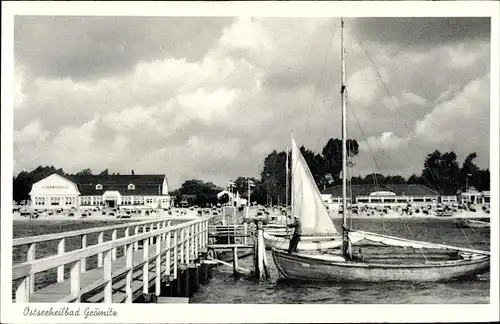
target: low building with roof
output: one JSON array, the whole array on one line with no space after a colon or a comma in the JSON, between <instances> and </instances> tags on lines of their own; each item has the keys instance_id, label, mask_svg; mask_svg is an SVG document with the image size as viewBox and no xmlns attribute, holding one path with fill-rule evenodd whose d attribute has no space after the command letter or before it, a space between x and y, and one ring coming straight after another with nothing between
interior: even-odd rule
<instances>
[{"instance_id":1,"label":"low building with roof","mask_svg":"<svg viewBox=\"0 0 500 324\"><path fill-rule=\"evenodd\" d=\"M485 191L481 192L476 189L473 187L469 187L467 191L461 193L460 195L460 199L461 203L468 204L489 204L490 202L490 191Z\"/></svg>"},{"instance_id":2,"label":"low building with roof","mask_svg":"<svg viewBox=\"0 0 500 324\"><path fill-rule=\"evenodd\" d=\"M30 194L33 209L64 209L102 207L115 208L119 207L134 208L168 208L172 205L168 190L168 184L166 175L70 175L62 176L55 173L33 184Z\"/></svg>"},{"instance_id":3,"label":"low building with roof","mask_svg":"<svg viewBox=\"0 0 500 324\"><path fill-rule=\"evenodd\" d=\"M399 184L371 185L354 185L348 186L348 202L352 200L354 204L378 206L379 205L405 205L409 203L414 204L436 204L442 201L441 197L438 192L425 186L416 184ZM321 192L323 200L326 204L335 209L336 205L342 204L342 185L337 185L326 189ZM453 196L449 201L453 201L453 197L457 198Z\"/></svg>"}]
</instances>

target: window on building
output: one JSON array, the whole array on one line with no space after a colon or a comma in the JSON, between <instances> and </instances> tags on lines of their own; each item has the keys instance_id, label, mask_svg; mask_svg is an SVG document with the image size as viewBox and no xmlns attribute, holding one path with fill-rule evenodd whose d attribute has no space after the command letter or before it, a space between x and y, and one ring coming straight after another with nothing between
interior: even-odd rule
<instances>
[{"instance_id":1,"label":"window on building","mask_svg":"<svg viewBox=\"0 0 500 324\"><path fill-rule=\"evenodd\" d=\"M133 184L129 184L127 188L129 190L135 190L135 185Z\"/></svg>"},{"instance_id":2,"label":"window on building","mask_svg":"<svg viewBox=\"0 0 500 324\"><path fill-rule=\"evenodd\" d=\"M89 196L84 196L80 197L80 204L83 205L90 205L91 203L91 197Z\"/></svg>"},{"instance_id":3,"label":"window on building","mask_svg":"<svg viewBox=\"0 0 500 324\"><path fill-rule=\"evenodd\" d=\"M152 204L153 203L153 199L151 198L146 198L146 204Z\"/></svg>"},{"instance_id":4,"label":"window on building","mask_svg":"<svg viewBox=\"0 0 500 324\"><path fill-rule=\"evenodd\" d=\"M97 184L95 188L97 189L95 190L102 190L103 188L104 187L100 184Z\"/></svg>"},{"instance_id":5,"label":"window on building","mask_svg":"<svg viewBox=\"0 0 500 324\"><path fill-rule=\"evenodd\" d=\"M60 198L62 197L50 197L50 204L53 205L60 205Z\"/></svg>"},{"instance_id":6,"label":"window on building","mask_svg":"<svg viewBox=\"0 0 500 324\"><path fill-rule=\"evenodd\" d=\"M41 206L39 205L45 205L45 197L35 197L35 205Z\"/></svg>"},{"instance_id":7,"label":"window on building","mask_svg":"<svg viewBox=\"0 0 500 324\"><path fill-rule=\"evenodd\" d=\"M131 205L132 203L132 197L130 196L122 196L122 204L125 205Z\"/></svg>"},{"instance_id":8,"label":"window on building","mask_svg":"<svg viewBox=\"0 0 500 324\"><path fill-rule=\"evenodd\" d=\"M144 205L144 197L142 196L136 196L134 200L134 205Z\"/></svg>"},{"instance_id":9,"label":"window on building","mask_svg":"<svg viewBox=\"0 0 500 324\"><path fill-rule=\"evenodd\" d=\"M93 197L93 205L103 205L103 198L100 196L97 196Z\"/></svg>"}]
</instances>

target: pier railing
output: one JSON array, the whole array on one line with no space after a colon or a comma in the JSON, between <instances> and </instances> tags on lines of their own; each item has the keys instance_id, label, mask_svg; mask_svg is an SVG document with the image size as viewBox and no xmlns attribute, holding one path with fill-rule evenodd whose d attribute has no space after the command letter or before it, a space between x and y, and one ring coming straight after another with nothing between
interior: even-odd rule
<instances>
[{"instance_id":1,"label":"pier railing","mask_svg":"<svg viewBox=\"0 0 500 324\"><path fill-rule=\"evenodd\" d=\"M104 288L104 303L111 303L113 296L112 286L115 278L126 275L126 302L133 302L132 276L135 270L142 269L143 293L148 293L149 285L150 262L155 262L155 289L158 296L162 278L171 275L173 269L173 278L177 277L178 262L186 264L197 257L200 250L206 247L208 240L208 225L211 217L207 216L188 221L174 226L170 226L170 220L153 220L51 234L15 239L12 246L28 245L27 261L22 263L13 265L12 272L12 278L16 285L15 296L15 302L31 302L31 296L36 293L34 286L34 278L35 274L57 268L57 283L64 282L64 266L70 264L70 293L56 301L61 302L79 302L82 295ZM103 277L82 288L81 282L81 275L86 272L86 259L98 255L98 268L103 267ZM36 243L58 240L58 254L35 260ZM79 236L81 240L81 248L65 253L65 238ZM112 271L112 263L116 259L117 249L123 249L126 262L125 267L118 270ZM98 233L98 244L87 247L87 236L94 233ZM139 243L142 243L143 257L138 263L134 259L135 251L139 250ZM111 241L104 242L104 235L106 231L111 231ZM124 237L117 239L119 229L124 231ZM150 251L149 245L154 245L155 251Z\"/></svg>"}]
</instances>

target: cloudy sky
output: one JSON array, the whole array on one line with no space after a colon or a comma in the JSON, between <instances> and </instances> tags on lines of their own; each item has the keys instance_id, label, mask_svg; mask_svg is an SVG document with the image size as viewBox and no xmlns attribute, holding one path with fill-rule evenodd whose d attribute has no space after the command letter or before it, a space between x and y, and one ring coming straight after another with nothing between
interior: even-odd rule
<instances>
[{"instance_id":1,"label":"cloudy sky","mask_svg":"<svg viewBox=\"0 0 500 324\"><path fill-rule=\"evenodd\" d=\"M96 173L108 168L111 172L166 173L172 187L177 188L184 180L195 178L212 181L222 186L238 176L258 176L265 156L274 149L283 150L290 142L290 130L299 143L319 152L329 137L340 137L340 18L281 18L81 17L17 16L15 20L14 139L14 174L41 165L53 165L71 173L89 167ZM408 176L414 172L420 173L425 155L435 149L454 150L462 162L467 153L478 152L477 163L484 168L489 167L490 76L490 19L485 18L349 18L345 22L349 121L348 136L360 141L361 151L355 162L354 175L375 172Z\"/></svg>"}]
</instances>

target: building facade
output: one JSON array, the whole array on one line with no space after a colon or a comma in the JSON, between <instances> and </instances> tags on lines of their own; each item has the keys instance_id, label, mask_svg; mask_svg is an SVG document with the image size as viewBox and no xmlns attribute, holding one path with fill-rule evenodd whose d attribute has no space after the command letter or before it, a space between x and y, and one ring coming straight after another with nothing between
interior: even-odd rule
<instances>
[{"instance_id":1,"label":"building facade","mask_svg":"<svg viewBox=\"0 0 500 324\"><path fill-rule=\"evenodd\" d=\"M409 184L398 184L394 185L355 185L349 186L348 195L348 204L352 200L355 204L371 206L390 205L423 204L436 204L441 202L442 198L437 192L423 185ZM322 198L326 205L335 210L342 201L342 186L339 185L328 188L322 192ZM446 196L446 201L456 201L456 197L452 198Z\"/></svg>"},{"instance_id":2,"label":"building facade","mask_svg":"<svg viewBox=\"0 0 500 324\"><path fill-rule=\"evenodd\" d=\"M168 208L172 205L168 190L168 183L165 175L111 175L101 176L97 175L63 176L53 174L33 184L30 194L32 207L37 210L54 209L94 208L98 207L138 209L145 208Z\"/></svg>"},{"instance_id":3,"label":"building facade","mask_svg":"<svg viewBox=\"0 0 500 324\"><path fill-rule=\"evenodd\" d=\"M486 191L480 192L478 191L474 188L469 188L466 192L462 192L460 195L460 199L461 203L468 204L489 204L490 202L490 191Z\"/></svg>"}]
</instances>

